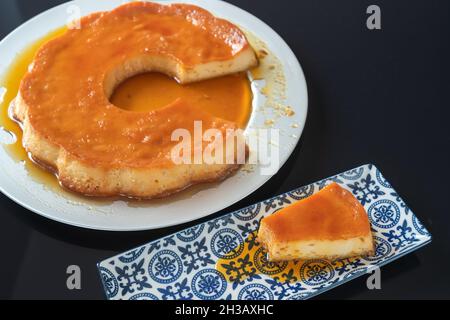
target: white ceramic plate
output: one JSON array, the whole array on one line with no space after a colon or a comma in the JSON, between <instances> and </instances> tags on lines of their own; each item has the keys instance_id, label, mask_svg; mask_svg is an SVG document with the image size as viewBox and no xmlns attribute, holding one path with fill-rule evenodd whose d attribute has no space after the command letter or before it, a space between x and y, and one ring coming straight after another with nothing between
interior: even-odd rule
<instances>
[{"instance_id":1,"label":"white ceramic plate","mask_svg":"<svg viewBox=\"0 0 450 320\"><path fill-rule=\"evenodd\" d=\"M116 231L129 231L153 229L175 225L201 218L225 208L242 199L263 185L273 175L262 175L258 164L250 170L243 170L222 183L161 201L131 204L124 200L101 204L88 201L76 201L39 183L29 176L22 163L15 162L4 148L0 148L0 190L11 199L30 210L45 217L67 224L92 229ZM289 117L282 117L275 121L273 127L280 129L279 147L280 157L280 167L285 163L297 145L305 124L307 112L307 91L305 78L296 57L284 41L268 26L252 15L234 6L222 1L208 0L195 0L191 1L162 1L163 3L176 2L192 3L201 6L216 15L232 21L262 40L270 51L280 60L285 78L285 96L282 102L284 106L291 106L296 113ZM76 0L60 5L37 16L22 25L0 42L0 74L4 73L17 54L26 47L52 30L65 25L76 10L81 9L82 16L97 11L109 10L126 2L122 0L95 1L87 0ZM248 128L261 128L270 115L270 111L261 108L265 98L260 93L255 93L254 110Z\"/></svg>"}]
</instances>

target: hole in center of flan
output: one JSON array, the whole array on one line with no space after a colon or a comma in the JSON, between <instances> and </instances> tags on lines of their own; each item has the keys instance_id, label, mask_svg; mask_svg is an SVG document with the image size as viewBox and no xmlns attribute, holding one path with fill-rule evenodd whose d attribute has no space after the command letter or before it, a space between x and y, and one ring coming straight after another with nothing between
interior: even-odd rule
<instances>
[{"instance_id":1,"label":"hole in center of flan","mask_svg":"<svg viewBox=\"0 0 450 320\"><path fill-rule=\"evenodd\" d=\"M246 73L240 73L183 85L166 75L159 73L151 72L134 76L121 83L115 90L110 99L111 103L120 108L131 111L139 112L155 110L171 103L180 98L194 105L203 109L220 118L238 123L240 127L245 127L250 117L253 97L250 82Z\"/></svg>"}]
</instances>

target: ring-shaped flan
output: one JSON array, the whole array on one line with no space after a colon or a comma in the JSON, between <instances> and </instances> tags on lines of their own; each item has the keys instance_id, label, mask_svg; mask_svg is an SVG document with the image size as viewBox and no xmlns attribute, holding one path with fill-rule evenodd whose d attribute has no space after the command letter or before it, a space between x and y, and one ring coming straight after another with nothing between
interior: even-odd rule
<instances>
[{"instance_id":1,"label":"ring-shaped flan","mask_svg":"<svg viewBox=\"0 0 450 320\"><path fill-rule=\"evenodd\" d=\"M81 18L80 28L68 30L65 34L45 44L38 52L27 73L22 80L13 110L13 116L23 125L23 145L33 159L53 169L57 174L61 184L69 189L86 195L99 196L111 196L122 195L140 198L151 198L164 196L200 182L221 180L238 168L239 164L174 164L169 153L177 142L171 140L172 131L182 128L194 133L194 121L201 121L203 130L214 128L220 130L227 138L227 130L238 128L235 123L217 118L186 101L179 100L163 108L148 112L130 112L112 105L109 100L116 86L126 79L137 74L151 71L162 72L175 78L182 84L247 70L257 64L257 59L243 32L230 22L215 17L205 10L195 6L182 4L164 5L145 2L136 2L123 5L111 11L97 13Z\"/></svg>"}]
</instances>

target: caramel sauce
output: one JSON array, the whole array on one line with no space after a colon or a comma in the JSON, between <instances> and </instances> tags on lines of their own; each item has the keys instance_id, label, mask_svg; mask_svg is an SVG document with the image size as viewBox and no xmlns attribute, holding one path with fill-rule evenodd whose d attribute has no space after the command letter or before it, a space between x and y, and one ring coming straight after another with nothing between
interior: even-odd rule
<instances>
[{"instance_id":1,"label":"caramel sauce","mask_svg":"<svg viewBox=\"0 0 450 320\"><path fill-rule=\"evenodd\" d=\"M171 139L172 133L181 128L194 132L194 122L201 121L203 129L219 129L224 135L228 129L234 130L239 124L215 116L190 101L179 99L163 108L149 111L133 112L116 107L109 101L115 87L129 77L150 70L160 70L177 78L183 83L220 74L229 70L247 69L256 64L256 58L243 33L231 23L215 17L201 8L185 4L164 5L146 2L125 4L107 13L96 13L83 17L80 21L80 28L68 30L64 35L45 44L36 55L32 69L22 78L20 90L21 101L20 108L27 111L25 125L33 128L36 137L43 137L49 144L58 146L70 156L91 167L113 170L150 168L171 169L175 165L170 159L170 154L177 142ZM75 179L69 175L63 181L73 189L90 194L113 194L112 188L99 188L91 184L74 183ZM244 55L242 63L238 59L240 54Z\"/></svg>"},{"instance_id":2,"label":"caramel sauce","mask_svg":"<svg viewBox=\"0 0 450 320\"><path fill-rule=\"evenodd\" d=\"M249 79L246 73L235 74L190 84L181 85L173 79L163 74L157 73L145 73L128 79L118 86L110 100L115 105L123 109L140 112L154 110L165 106L180 98L195 105L217 117L237 123L242 129L246 126L250 117L252 109L252 93Z\"/></svg>"},{"instance_id":3,"label":"caramel sauce","mask_svg":"<svg viewBox=\"0 0 450 320\"><path fill-rule=\"evenodd\" d=\"M22 145L22 131L19 125L9 117L10 106L18 92L20 83L22 78L26 72L36 53L41 46L48 41L57 37L66 31L66 27L62 27L49 33L30 45L17 55L0 81L0 87L4 87L6 91L2 101L0 101L0 126L16 136L16 143L2 145L15 160L24 162L25 167L28 172L33 178L49 187L55 187L59 188L59 183L53 174L37 165L31 160Z\"/></svg>"},{"instance_id":4,"label":"caramel sauce","mask_svg":"<svg viewBox=\"0 0 450 320\"><path fill-rule=\"evenodd\" d=\"M184 98L188 101L193 101L201 108L218 117L235 122L242 128L246 126L252 111L252 93L249 79L246 73L236 74L186 85L181 85L165 75L157 73L147 73L127 79L117 88L111 98L111 102L121 108L133 111L150 111L166 105L178 98ZM6 90L0 103L0 127L17 137L14 144L2 144L14 160L24 163L25 168L30 176L36 181L74 200L93 201L100 204L108 204L117 199L101 199L84 198L61 187L53 172L42 167L31 159L22 145L22 129L10 116L10 107L18 92L21 80L40 47L45 43L65 33L67 28L63 27L51 32L30 45L19 53L1 79L0 86ZM209 187L207 183L182 192L174 197L182 199ZM147 201L135 201L140 206ZM160 202L164 200L153 200L152 202Z\"/></svg>"},{"instance_id":5,"label":"caramel sauce","mask_svg":"<svg viewBox=\"0 0 450 320\"><path fill-rule=\"evenodd\" d=\"M246 55L240 69L256 65L256 60L243 33L230 22L216 18L206 11L194 6L181 4L168 5L146 2L137 2L123 5L106 13L95 13L80 19L81 28L69 30L65 35L45 44L36 56L34 67L23 78L20 92L23 104L27 106L27 124L50 143L62 147L69 155L74 155L84 163L95 167L110 168L137 168L163 166L168 168L173 165L168 156L175 143L170 138L175 129L181 128L192 131L194 121L203 121L203 128L214 128L224 131L237 127L236 123L217 118L190 101L178 99L179 103L155 110L140 112L130 112L113 106L109 101L113 88L128 77L147 70L161 70L178 78L181 82L213 75L224 71L227 67L234 68L232 64L241 53Z\"/></svg>"}]
</instances>

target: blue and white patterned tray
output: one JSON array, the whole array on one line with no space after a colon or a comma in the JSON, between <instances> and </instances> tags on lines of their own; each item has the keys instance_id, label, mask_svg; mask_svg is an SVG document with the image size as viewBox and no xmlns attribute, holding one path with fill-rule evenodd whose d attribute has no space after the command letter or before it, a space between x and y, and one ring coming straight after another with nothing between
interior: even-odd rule
<instances>
[{"instance_id":1,"label":"blue and white patterned tray","mask_svg":"<svg viewBox=\"0 0 450 320\"><path fill-rule=\"evenodd\" d=\"M431 235L411 211L397 193L374 165L366 165L300 188L216 219L198 225L101 262L97 265L108 299L152 300L163 299L200 299L204 300L229 299L257 300L270 299L306 299L321 293L366 273L369 267L384 265L431 242ZM310 196L332 181L335 181L353 193L365 208L369 215L376 244L376 253L374 257L349 259L332 261L322 260L313 260L300 263L295 273L283 269L284 265L276 265L266 262L264 254L251 254L241 259L235 259L242 251L242 247L252 247L256 240L252 235L258 229L260 218L271 214L295 201ZM217 269L216 264L219 259L226 264L229 258L230 263L223 268ZM277 275L273 277L273 269L277 269Z\"/></svg>"}]
</instances>

